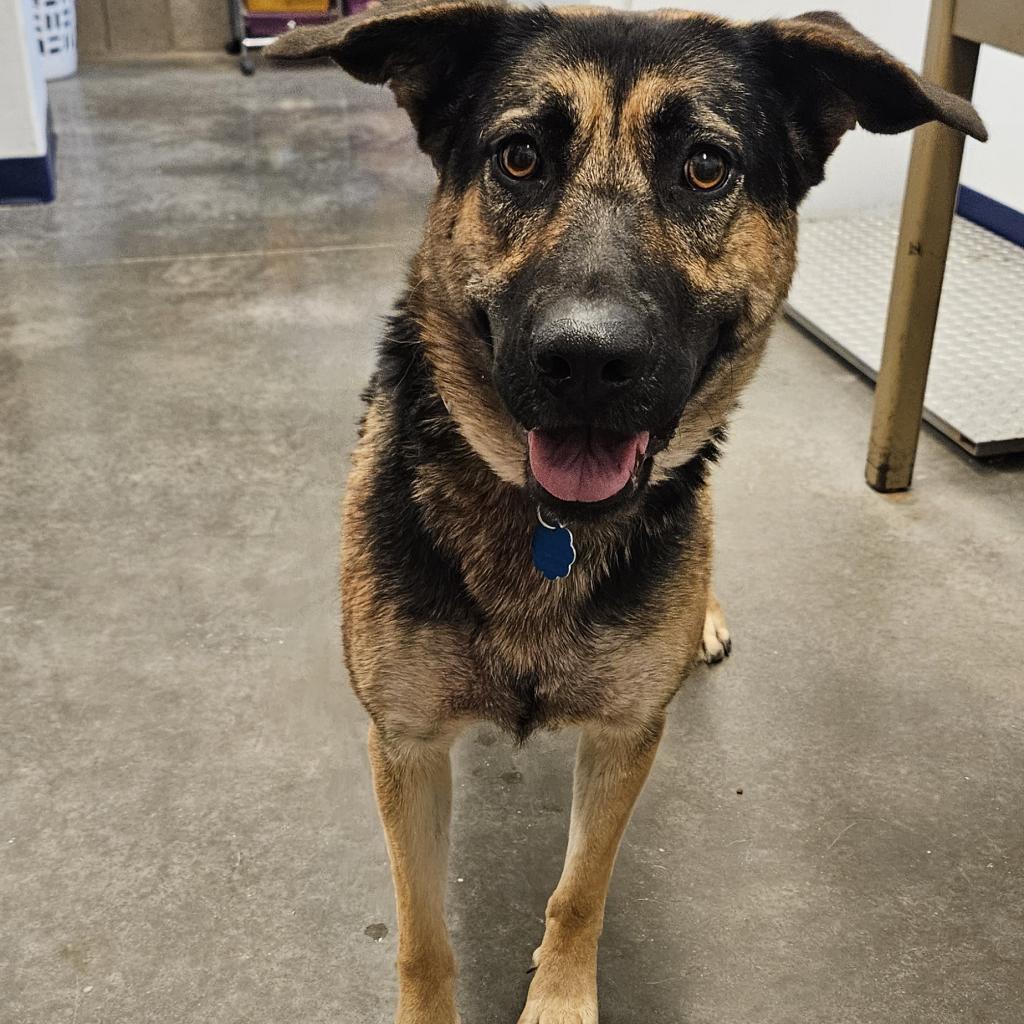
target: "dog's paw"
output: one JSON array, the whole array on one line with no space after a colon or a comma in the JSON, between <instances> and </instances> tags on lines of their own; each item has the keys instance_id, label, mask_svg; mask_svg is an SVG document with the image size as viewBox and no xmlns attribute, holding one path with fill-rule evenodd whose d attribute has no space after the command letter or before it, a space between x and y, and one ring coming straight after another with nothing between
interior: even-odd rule
<instances>
[{"instance_id":1,"label":"dog's paw","mask_svg":"<svg viewBox=\"0 0 1024 1024\"><path fill-rule=\"evenodd\" d=\"M719 663L731 653L732 641L723 610L713 594L709 596L703 629L701 657L703 661L709 665Z\"/></svg>"},{"instance_id":2,"label":"dog's paw","mask_svg":"<svg viewBox=\"0 0 1024 1024\"><path fill-rule=\"evenodd\" d=\"M517 1024L598 1024L598 1009L596 999L585 999L561 996L555 993L533 996L531 986L531 994Z\"/></svg>"},{"instance_id":3,"label":"dog's paw","mask_svg":"<svg viewBox=\"0 0 1024 1024\"><path fill-rule=\"evenodd\" d=\"M534 953L534 965L539 964L530 987L526 1004L517 1024L598 1024L598 1011L596 977L596 959L586 957L578 961L571 957L556 957L541 963L541 948Z\"/></svg>"},{"instance_id":4,"label":"dog's paw","mask_svg":"<svg viewBox=\"0 0 1024 1024\"><path fill-rule=\"evenodd\" d=\"M597 1006L583 1007L566 1001L551 1000L540 1003L528 1002L517 1024L598 1024Z\"/></svg>"}]
</instances>

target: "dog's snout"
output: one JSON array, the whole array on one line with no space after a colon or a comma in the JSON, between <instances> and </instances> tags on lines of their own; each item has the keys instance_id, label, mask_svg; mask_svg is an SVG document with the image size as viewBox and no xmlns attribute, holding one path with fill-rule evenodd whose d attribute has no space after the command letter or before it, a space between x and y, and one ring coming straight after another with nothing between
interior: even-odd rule
<instances>
[{"instance_id":1,"label":"dog's snout","mask_svg":"<svg viewBox=\"0 0 1024 1024\"><path fill-rule=\"evenodd\" d=\"M535 329L532 340L532 361L541 382L553 394L577 407L579 412L588 412L624 392L647 373L651 356L650 334L642 317L628 306L605 304L576 304L555 308Z\"/></svg>"}]
</instances>

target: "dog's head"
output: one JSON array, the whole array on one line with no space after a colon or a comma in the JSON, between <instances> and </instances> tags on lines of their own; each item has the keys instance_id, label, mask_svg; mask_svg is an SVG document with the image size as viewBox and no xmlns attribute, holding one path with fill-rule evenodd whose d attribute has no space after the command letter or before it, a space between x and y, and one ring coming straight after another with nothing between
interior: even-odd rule
<instances>
[{"instance_id":1,"label":"dog's head","mask_svg":"<svg viewBox=\"0 0 1024 1024\"><path fill-rule=\"evenodd\" d=\"M722 427L753 367L790 281L794 262L796 209L845 132L859 123L872 132L894 133L934 120L982 139L986 130L971 105L926 83L832 13L745 24L675 10L639 15L590 8L526 9L486 0L432 0L386 4L333 25L291 32L276 43L274 57L330 56L359 80L390 84L440 178L408 303L418 322L439 390L470 444L504 480L537 489L539 499L567 514L607 510L633 498L648 481L689 460Z\"/></svg>"}]
</instances>

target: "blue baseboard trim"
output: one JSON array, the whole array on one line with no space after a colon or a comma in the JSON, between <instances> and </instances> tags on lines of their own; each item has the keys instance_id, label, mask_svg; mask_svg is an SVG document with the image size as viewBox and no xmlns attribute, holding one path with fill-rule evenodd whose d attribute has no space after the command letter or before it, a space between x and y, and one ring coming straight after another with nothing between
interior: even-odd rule
<instances>
[{"instance_id":1,"label":"blue baseboard trim","mask_svg":"<svg viewBox=\"0 0 1024 1024\"><path fill-rule=\"evenodd\" d=\"M56 195L56 156L57 140L52 125L48 123L46 153L36 157L0 159L0 204L48 203L54 200Z\"/></svg>"},{"instance_id":2,"label":"blue baseboard trim","mask_svg":"<svg viewBox=\"0 0 1024 1024\"><path fill-rule=\"evenodd\" d=\"M966 186L960 185L957 201L957 214L1024 248L1024 213L991 198Z\"/></svg>"}]
</instances>

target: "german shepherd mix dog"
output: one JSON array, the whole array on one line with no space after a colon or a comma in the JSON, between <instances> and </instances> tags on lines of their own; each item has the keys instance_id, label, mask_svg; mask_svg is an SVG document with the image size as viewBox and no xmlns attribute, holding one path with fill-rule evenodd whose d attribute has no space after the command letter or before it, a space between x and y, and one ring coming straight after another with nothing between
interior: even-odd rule
<instances>
[{"instance_id":1,"label":"german shepherd mix dog","mask_svg":"<svg viewBox=\"0 0 1024 1024\"><path fill-rule=\"evenodd\" d=\"M546 927L521 1024L593 1024L597 1019L596 952L616 849L658 747L668 704L696 660L716 661L729 652L729 633L711 589L712 517L708 475L741 390L751 378L794 269L798 206L847 129L895 133L935 120L980 139L986 130L970 104L925 82L833 13L743 24L678 10L638 15L592 8L522 8L491 0L384 3L354 18L288 33L272 48L274 57L329 56L362 82L389 83L437 171L438 183L409 283L383 341L345 499L341 579L346 662L355 691L370 715L370 762L397 891L400 1024L455 1024L455 963L443 916L451 787L449 746L466 723L487 719L523 741L537 728L581 728L565 869L546 909Z\"/></svg>"}]
</instances>

